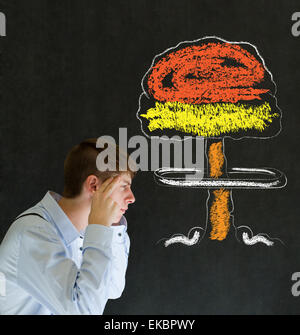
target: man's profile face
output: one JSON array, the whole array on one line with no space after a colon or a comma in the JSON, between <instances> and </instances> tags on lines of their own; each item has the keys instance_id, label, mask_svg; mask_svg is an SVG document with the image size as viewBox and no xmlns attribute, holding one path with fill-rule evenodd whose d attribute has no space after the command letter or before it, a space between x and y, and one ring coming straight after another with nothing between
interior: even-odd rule
<instances>
[{"instance_id":1,"label":"man's profile face","mask_svg":"<svg viewBox=\"0 0 300 335\"><path fill-rule=\"evenodd\" d=\"M118 223L120 220L123 214L125 214L125 213L128 208L129 204L133 203L135 201L135 197L134 196L131 189L131 184L132 180L130 174L126 172L120 174L121 179L118 186L116 188L111 195L111 197L121 208L119 213L114 219L114 223Z\"/></svg>"}]
</instances>

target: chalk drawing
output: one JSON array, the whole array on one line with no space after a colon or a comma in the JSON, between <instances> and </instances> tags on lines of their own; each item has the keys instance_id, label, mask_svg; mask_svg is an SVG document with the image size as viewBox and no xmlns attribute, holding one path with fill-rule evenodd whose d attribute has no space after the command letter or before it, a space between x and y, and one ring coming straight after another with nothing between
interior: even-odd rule
<instances>
[{"instance_id":1,"label":"chalk drawing","mask_svg":"<svg viewBox=\"0 0 300 335\"><path fill-rule=\"evenodd\" d=\"M194 235L175 235L165 240L165 246L178 243L191 247L202 240L208 229L210 229L209 237L211 240L222 241L226 238L231 228L238 230L245 226L234 226L232 189L278 189L284 187L287 182L285 174L275 168L249 168L241 167L227 168L227 161L225 153L225 138L237 140L245 138L269 139L280 134L282 113L277 104L276 94L277 88L272 75L255 46L248 42L233 42L214 36L206 36L192 41L184 41L155 56L150 67L143 77L141 84L143 92L140 96L137 117L141 124L141 130L148 137L170 134L196 136L204 137L206 141L206 167L203 178L185 178L187 173L197 172L197 168L172 169L162 167L154 172L155 181L160 185L187 188L208 188L208 196L206 204L207 219L204 227L193 227ZM261 234L253 235L243 231L242 240L248 246L260 243L271 246L274 242ZM177 177L172 176L176 171Z\"/></svg>"}]
</instances>

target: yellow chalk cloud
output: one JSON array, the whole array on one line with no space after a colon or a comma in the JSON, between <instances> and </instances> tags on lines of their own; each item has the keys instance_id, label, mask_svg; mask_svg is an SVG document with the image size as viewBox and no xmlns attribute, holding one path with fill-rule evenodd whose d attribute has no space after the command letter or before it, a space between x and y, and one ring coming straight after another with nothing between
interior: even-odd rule
<instances>
[{"instance_id":1,"label":"yellow chalk cloud","mask_svg":"<svg viewBox=\"0 0 300 335\"><path fill-rule=\"evenodd\" d=\"M194 105L177 102L168 102L164 103L156 102L155 107L148 109L147 113L139 115L149 120L148 130L153 131L159 129L172 129L186 133L207 137L228 134L236 132L240 130L247 130L254 129L263 132L274 119L280 116L278 113L271 113L271 108L268 102L256 106L244 104L220 103Z\"/></svg>"}]
</instances>

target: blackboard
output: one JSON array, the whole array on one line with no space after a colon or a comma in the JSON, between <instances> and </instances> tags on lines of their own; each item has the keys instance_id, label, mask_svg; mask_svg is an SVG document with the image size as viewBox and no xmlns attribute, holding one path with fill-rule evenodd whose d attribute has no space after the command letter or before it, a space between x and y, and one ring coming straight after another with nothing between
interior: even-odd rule
<instances>
[{"instance_id":1,"label":"blackboard","mask_svg":"<svg viewBox=\"0 0 300 335\"><path fill-rule=\"evenodd\" d=\"M264 232L283 241L271 247L259 243L251 247L237 242L232 229L223 242L202 239L201 243L190 247L180 244L165 246L157 241L179 232L186 234L191 227L205 223L207 191L202 189L179 189L159 186L155 183L152 172L139 172L132 183L136 201L127 214L128 228L131 244L125 289L120 299L108 301L104 314L132 315L147 314L182 315L215 314L299 314L300 298L292 294L293 273L300 271L299 242L300 238L298 192L300 187L298 175L299 151L299 130L300 40L292 31L292 14L300 11L299 3L293 0L287 1L205 1L58 1L0 1L0 11L6 15L6 37L0 37L1 157L1 212L0 239L4 236L13 219L20 213L38 202L49 189L61 193L63 185L63 162L68 149L86 138L109 135L118 140L119 128L127 128L128 136L142 135L139 122L136 117L142 78L150 66L154 56L182 41L214 35L232 41L246 41L256 46L262 56L276 83L278 104L282 111L282 132L272 139L225 139L228 167L275 167L287 175L287 184L284 188L272 190L234 190L234 219L237 224L249 226L255 233Z\"/></svg>"}]
</instances>

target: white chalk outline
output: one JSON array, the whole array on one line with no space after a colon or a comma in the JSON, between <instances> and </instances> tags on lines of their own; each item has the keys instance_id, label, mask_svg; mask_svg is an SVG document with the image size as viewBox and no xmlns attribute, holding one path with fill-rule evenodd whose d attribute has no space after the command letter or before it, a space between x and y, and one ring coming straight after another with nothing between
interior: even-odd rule
<instances>
[{"instance_id":1,"label":"white chalk outline","mask_svg":"<svg viewBox=\"0 0 300 335\"><path fill-rule=\"evenodd\" d=\"M273 242L269 240L265 237L261 235L256 235L249 238L247 231L246 233L245 231L242 235L244 243L251 246L256 244L259 243L263 243L268 246L273 246L274 242Z\"/></svg>"},{"instance_id":2,"label":"white chalk outline","mask_svg":"<svg viewBox=\"0 0 300 335\"><path fill-rule=\"evenodd\" d=\"M287 183L285 174L278 170L273 168L232 168L229 172L238 172L265 173L270 175L277 176L277 178L256 178L251 181L250 179L235 179L223 178L217 179L209 178L193 179L187 180L182 177L178 177L172 178L165 176L164 173L173 173L180 172L185 173L194 172L197 176L196 172L201 171L201 169L194 168L160 168L156 170L155 169L154 173L156 180L158 184L163 184L168 186L183 187L215 188L219 188L226 187L224 188L245 189L258 189L281 188L285 187Z\"/></svg>"},{"instance_id":3,"label":"white chalk outline","mask_svg":"<svg viewBox=\"0 0 300 335\"><path fill-rule=\"evenodd\" d=\"M196 233L195 231L193 238L190 238L190 234L192 230L196 229L203 230L203 234L202 237L199 231L199 236L196 243L200 243L203 239L206 234L207 230L208 218L208 210L206 210L206 224L204 228L200 226L196 226L190 229L186 237L185 235L179 233L175 234L174 234L169 238L163 238L157 241L156 245L157 244L162 240L166 240L164 244L166 248L170 243L168 242L171 241L175 241L172 239L176 238L176 235L181 236L181 238L177 243L179 242L184 243L181 241L186 241L186 239L189 239L190 240L194 238ZM208 204L209 196L206 200L206 209L208 208ZM177 242L172 242L172 245L173 244ZM190 246L192 245L184 244Z\"/></svg>"}]
</instances>

